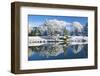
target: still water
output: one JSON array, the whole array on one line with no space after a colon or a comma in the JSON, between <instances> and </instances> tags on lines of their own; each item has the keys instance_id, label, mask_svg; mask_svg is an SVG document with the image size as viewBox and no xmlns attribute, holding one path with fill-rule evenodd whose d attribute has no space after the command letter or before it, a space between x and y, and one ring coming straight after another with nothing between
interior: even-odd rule
<instances>
[{"instance_id":1,"label":"still water","mask_svg":"<svg viewBox=\"0 0 100 76\"><path fill-rule=\"evenodd\" d=\"M50 43L34 46L32 46L28 48L28 59L29 61L36 60L48 60L63 59L79 59L88 58L88 44L81 43L75 42L73 43L64 44L60 43Z\"/></svg>"}]
</instances>

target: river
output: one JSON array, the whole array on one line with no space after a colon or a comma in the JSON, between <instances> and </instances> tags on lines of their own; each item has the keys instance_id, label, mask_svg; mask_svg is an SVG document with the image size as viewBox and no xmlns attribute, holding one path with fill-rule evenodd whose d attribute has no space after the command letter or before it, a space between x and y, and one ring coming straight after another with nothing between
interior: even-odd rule
<instances>
[{"instance_id":1,"label":"river","mask_svg":"<svg viewBox=\"0 0 100 76\"><path fill-rule=\"evenodd\" d=\"M47 43L38 43L37 45L33 46L29 46L28 49L28 59L29 61L36 60L48 60L63 59L81 59L88 58L88 43L86 42L71 42L64 44L66 43L53 42L49 42Z\"/></svg>"}]
</instances>

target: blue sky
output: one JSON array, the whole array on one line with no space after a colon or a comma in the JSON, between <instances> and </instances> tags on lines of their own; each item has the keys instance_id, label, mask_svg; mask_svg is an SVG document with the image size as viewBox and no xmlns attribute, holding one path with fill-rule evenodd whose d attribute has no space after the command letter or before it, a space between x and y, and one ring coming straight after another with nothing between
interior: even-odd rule
<instances>
[{"instance_id":1,"label":"blue sky","mask_svg":"<svg viewBox=\"0 0 100 76\"><path fill-rule=\"evenodd\" d=\"M38 26L44 23L46 19L47 20L55 19L60 20L71 23L74 22L79 22L83 25L86 25L87 21L88 23L88 18L86 17L82 17L68 16L59 16L45 15L28 15L28 24L34 27L34 26Z\"/></svg>"}]
</instances>

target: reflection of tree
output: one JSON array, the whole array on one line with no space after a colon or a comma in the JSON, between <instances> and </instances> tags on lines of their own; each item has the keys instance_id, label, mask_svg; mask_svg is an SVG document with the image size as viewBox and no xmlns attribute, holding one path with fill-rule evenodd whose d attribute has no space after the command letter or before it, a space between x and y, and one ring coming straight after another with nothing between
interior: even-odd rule
<instances>
[{"instance_id":1,"label":"reflection of tree","mask_svg":"<svg viewBox=\"0 0 100 76\"><path fill-rule=\"evenodd\" d=\"M67 53L67 49L69 45L68 44L64 44L66 45L63 45L64 55L68 54Z\"/></svg>"},{"instance_id":2,"label":"reflection of tree","mask_svg":"<svg viewBox=\"0 0 100 76\"><path fill-rule=\"evenodd\" d=\"M39 55L48 57L51 56L57 56L62 53L66 52L67 48L66 46L60 45L56 45L52 44L54 45L50 45L38 46L33 47L35 46L31 47L29 48L31 48L33 52L40 54ZM29 51L30 51L30 50L29 49Z\"/></svg>"},{"instance_id":3,"label":"reflection of tree","mask_svg":"<svg viewBox=\"0 0 100 76\"><path fill-rule=\"evenodd\" d=\"M71 47L73 50L74 55L75 54L79 53L84 46L85 45L72 45Z\"/></svg>"},{"instance_id":4,"label":"reflection of tree","mask_svg":"<svg viewBox=\"0 0 100 76\"><path fill-rule=\"evenodd\" d=\"M88 44L84 45L85 56L86 54L88 57L88 51L87 53L88 49Z\"/></svg>"},{"instance_id":5,"label":"reflection of tree","mask_svg":"<svg viewBox=\"0 0 100 76\"><path fill-rule=\"evenodd\" d=\"M51 56L56 56L62 53L66 54L68 46L70 45L66 44L58 45L53 44L52 46L50 43L50 45L36 46L29 47L29 56L30 56L35 53L38 53L39 55L48 57ZM86 51L87 47L83 45L71 45L72 50L74 54L75 54L79 53L82 49L84 47Z\"/></svg>"},{"instance_id":6,"label":"reflection of tree","mask_svg":"<svg viewBox=\"0 0 100 76\"><path fill-rule=\"evenodd\" d=\"M34 54L34 53L31 48L28 48L28 55L29 57Z\"/></svg>"}]
</instances>

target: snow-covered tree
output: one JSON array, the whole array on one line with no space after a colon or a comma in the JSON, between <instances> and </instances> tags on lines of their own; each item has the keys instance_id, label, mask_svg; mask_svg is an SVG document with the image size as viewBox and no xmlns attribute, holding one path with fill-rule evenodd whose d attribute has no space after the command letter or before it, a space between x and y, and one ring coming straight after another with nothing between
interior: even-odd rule
<instances>
[{"instance_id":1,"label":"snow-covered tree","mask_svg":"<svg viewBox=\"0 0 100 76\"><path fill-rule=\"evenodd\" d=\"M84 25L83 34L84 36L88 36L88 23L86 23L85 27Z\"/></svg>"},{"instance_id":2,"label":"snow-covered tree","mask_svg":"<svg viewBox=\"0 0 100 76\"><path fill-rule=\"evenodd\" d=\"M29 34L35 36L60 36L58 35L62 36L71 34L72 35L81 35L82 29L83 31L83 25L79 22L75 22L77 21L70 23L65 21L54 19L50 19L52 20L46 20L44 23L37 27L32 27L34 28L30 27L32 28L29 27ZM69 29L70 27L70 30L67 30ZM67 28L68 26L68 29Z\"/></svg>"},{"instance_id":3,"label":"snow-covered tree","mask_svg":"<svg viewBox=\"0 0 100 76\"><path fill-rule=\"evenodd\" d=\"M48 32L49 33L47 34L52 36L53 35L57 35L57 34L61 35L63 32L64 28L65 28L67 23L64 21L59 20L55 19L51 20L46 20L44 24L45 27L47 27Z\"/></svg>"}]
</instances>

